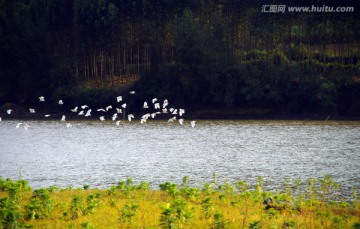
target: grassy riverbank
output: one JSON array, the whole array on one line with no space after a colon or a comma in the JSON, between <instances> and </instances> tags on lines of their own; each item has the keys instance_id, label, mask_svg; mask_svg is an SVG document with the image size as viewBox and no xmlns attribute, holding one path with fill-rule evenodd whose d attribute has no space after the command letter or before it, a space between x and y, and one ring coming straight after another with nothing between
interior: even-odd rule
<instances>
[{"instance_id":1,"label":"grassy riverbank","mask_svg":"<svg viewBox=\"0 0 360 229\"><path fill-rule=\"evenodd\" d=\"M51 187L44 189L31 190L26 180L13 181L9 179L0 179L0 217L2 228L26 227L31 228L360 228L360 204L355 190L352 201L338 201L338 185L328 176L318 179L286 181L280 191L270 192L262 189L262 177L258 177L257 186L249 187L243 180L232 184L228 183L218 184L214 174L214 182L206 183L201 188L189 187L188 182L188 177L184 177L182 185L168 182L161 184L159 190L150 190L149 184L145 182L135 185L131 179L122 181L108 189L104 190L92 189L86 185L81 189Z\"/></svg>"}]
</instances>

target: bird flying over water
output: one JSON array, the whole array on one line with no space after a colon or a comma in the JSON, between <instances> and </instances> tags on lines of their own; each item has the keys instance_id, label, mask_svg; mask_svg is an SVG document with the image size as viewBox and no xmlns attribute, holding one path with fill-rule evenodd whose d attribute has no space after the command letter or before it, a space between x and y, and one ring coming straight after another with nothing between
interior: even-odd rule
<instances>
[{"instance_id":1,"label":"bird flying over water","mask_svg":"<svg viewBox=\"0 0 360 229\"><path fill-rule=\"evenodd\" d=\"M40 102L45 102L45 100L44 96L40 96L39 99Z\"/></svg>"},{"instance_id":2,"label":"bird flying over water","mask_svg":"<svg viewBox=\"0 0 360 229\"><path fill-rule=\"evenodd\" d=\"M58 103L59 105L63 105L63 103L64 105L63 100L59 100Z\"/></svg>"},{"instance_id":3,"label":"bird flying over water","mask_svg":"<svg viewBox=\"0 0 360 229\"><path fill-rule=\"evenodd\" d=\"M118 96L116 97L117 101L117 102L121 102L122 100L122 96Z\"/></svg>"},{"instance_id":4,"label":"bird flying over water","mask_svg":"<svg viewBox=\"0 0 360 229\"><path fill-rule=\"evenodd\" d=\"M30 113L35 113L35 109L31 108L29 108Z\"/></svg>"},{"instance_id":5,"label":"bird flying over water","mask_svg":"<svg viewBox=\"0 0 360 229\"><path fill-rule=\"evenodd\" d=\"M71 109L72 112L77 112L78 110L78 106L74 107L76 108Z\"/></svg>"},{"instance_id":6,"label":"bird flying over water","mask_svg":"<svg viewBox=\"0 0 360 229\"><path fill-rule=\"evenodd\" d=\"M92 109L90 109L86 112L85 117L87 117L91 116L91 113Z\"/></svg>"},{"instance_id":7,"label":"bird flying over water","mask_svg":"<svg viewBox=\"0 0 360 229\"><path fill-rule=\"evenodd\" d=\"M8 109L7 111L7 114L11 115L9 114L11 114L13 110L12 109Z\"/></svg>"}]
</instances>

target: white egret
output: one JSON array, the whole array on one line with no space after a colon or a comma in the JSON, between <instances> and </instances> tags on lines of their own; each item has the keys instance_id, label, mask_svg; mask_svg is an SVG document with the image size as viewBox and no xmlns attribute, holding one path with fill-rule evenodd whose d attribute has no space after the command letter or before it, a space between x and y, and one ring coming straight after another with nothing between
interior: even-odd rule
<instances>
[{"instance_id":1,"label":"white egret","mask_svg":"<svg viewBox=\"0 0 360 229\"><path fill-rule=\"evenodd\" d=\"M127 104L125 103L121 106L124 108L128 107L127 106Z\"/></svg>"},{"instance_id":2,"label":"white egret","mask_svg":"<svg viewBox=\"0 0 360 229\"><path fill-rule=\"evenodd\" d=\"M147 119L143 119L143 117L140 121L141 124L146 123Z\"/></svg>"},{"instance_id":3,"label":"white egret","mask_svg":"<svg viewBox=\"0 0 360 229\"><path fill-rule=\"evenodd\" d=\"M134 117L134 115L133 114L129 114L128 117L128 121L131 121Z\"/></svg>"},{"instance_id":4,"label":"white egret","mask_svg":"<svg viewBox=\"0 0 360 229\"><path fill-rule=\"evenodd\" d=\"M119 119L117 122L116 120L116 125L119 126L121 121Z\"/></svg>"},{"instance_id":5,"label":"white egret","mask_svg":"<svg viewBox=\"0 0 360 229\"><path fill-rule=\"evenodd\" d=\"M63 105L63 103L64 105L63 100L59 100L58 103L59 105Z\"/></svg>"},{"instance_id":6,"label":"white egret","mask_svg":"<svg viewBox=\"0 0 360 229\"><path fill-rule=\"evenodd\" d=\"M163 108L166 108L168 105L169 104L167 99L165 99L163 103Z\"/></svg>"},{"instance_id":7,"label":"white egret","mask_svg":"<svg viewBox=\"0 0 360 229\"><path fill-rule=\"evenodd\" d=\"M13 110L12 109L8 109L7 111L7 114L11 115L9 114L11 114Z\"/></svg>"},{"instance_id":8,"label":"white egret","mask_svg":"<svg viewBox=\"0 0 360 229\"><path fill-rule=\"evenodd\" d=\"M148 113L146 114L145 114L140 118L144 119L148 119L151 115Z\"/></svg>"},{"instance_id":9,"label":"white egret","mask_svg":"<svg viewBox=\"0 0 360 229\"><path fill-rule=\"evenodd\" d=\"M180 125L183 125L184 118L183 120L182 118L178 120Z\"/></svg>"},{"instance_id":10,"label":"white egret","mask_svg":"<svg viewBox=\"0 0 360 229\"><path fill-rule=\"evenodd\" d=\"M173 117L168 120L168 122L172 122L176 120L176 116Z\"/></svg>"},{"instance_id":11,"label":"white egret","mask_svg":"<svg viewBox=\"0 0 360 229\"><path fill-rule=\"evenodd\" d=\"M156 101L157 103L157 98L153 98L152 101L153 105Z\"/></svg>"},{"instance_id":12,"label":"white egret","mask_svg":"<svg viewBox=\"0 0 360 229\"><path fill-rule=\"evenodd\" d=\"M117 101L117 102L121 102L122 100L122 96L118 96L116 97Z\"/></svg>"},{"instance_id":13,"label":"white egret","mask_svg":"<svg viewBox=\"0 0 360 229\"><path fill-rule=\"evenodd\" d=\"M17 123L16 128L18 128L24 123Z\"/></svg>"},{"instance_id":14,"label":"white egret","mask_svg":"<svg viewBox=\"0 0 360 229\"><path fill-rule=\"evenodd\" d=\"M61 121L64 122L65 122L66 117L64 116L66 115L62 115Z\"/></svg>"},{"instance_id":15,"label":"white egret","mask_svg":"<svg viewBox=\"0 0 360 229\"><path fill-rule=\"evenodd\" d=\"M154 106L155 109L160 109L160 103L155 103Z\"/></svg>"},{"instance_id":16,"label":"white egret","mask_svg":"<svg viewBox=\"0 0 360 229\"><path fill-rule=\"evenodd\" d=\"M149 108L147 102L144 102L143 107L145 109Z\"/></svg>"},{"instance_id":17,"label":"white egret","mask_svg":"<svg viewBox=\"0 0 360 229\"><path fill-rule=\"evenodd\" d=\"M115 121L117 118L117 113L115 113L112 117L112 121Z\"/></svg>"},{"instance_id":18,"label":"white egret","mask_svg":"<svg viewBox=\"0 0 360 229\"><path fill-rule=\"evenodd\" d=\"M81 107L83 110L89 107L87 106L89 105L82 105Z\"/></svg>"},{"instance_id":19,"label":"white egret","mask_svg":"<svg viewBox=\"0 0 360 229\"><path fill-rule=\"evenodd\" d=\"M151 116L151 118L155 119L154 118L156 117L157 113L152 113Z\"/></svg>"},{"instance_id":20,"label":"white egret","mask_svg":"<svg viewBox=\"0 0 360 229\"><path fill-rule=\"evenodd\" d=\"M45 100L44 96L40 96L39 99L40 102L45 102Z\"/></svg>"},{"instance_id":21,"label":"white egret","mask_svg":"<svg viewBox=\"0 0 360 229\"><path fill-rule=\"evenodd\" d=\"M165 108L163 108L162 111L164 114L168 113L167 109Z\"/></svg>"},{"instance_id":22,"label":"white egret","mask_svg":"<svg viewBox=\"0 0 360 229\"><path fill-rule=\"evenodd\" d=\"M103 120L104 122L105 118L104 116L100 116L99 118L102 122Z\"/></svg>"},{"instance_id":23,"label":"white egret","mask_svg":"<svg viewBox=\"0 0 360 229\"><path fill-rule=\"evenodd\" d=\"M91 113L92 109L90 109L86 112L85 117L87 117L91 116Z\"/></svg>"},{"instance_id":24,"label":"white egret","mask_svg":"<svg viewBox=\"0 0 360 229\"><path fill-rule=\"evenodd\" d=\"M110 105L105 108L106 110L107 111L111 109L112 109L112 105Z\"/></svg>"},{"instance_id":25,"label":"white egret","mask_svg":"<svg viewBox=\"0 0 360 229\"><path fill-rule=\"evenodd\" d=\"M120 108L116 108L117 112L118 113L122 113L122 109Z\"/></svg>"},{"instance_id":26,"label":"white egret","mask_svg":"<svg viewBox=\"0 0 360 229\"><path fill-rule=\"evenodd\" d=\"M77 114L80 115L84 115L84 111L82 110Z\"/></svg>"},{"instance_id":27,"label":"white egret","mask_svg":"<svg viewBox=\"0 0 360 229\"><path fill-rule=\"evenodd\" d=\"M130 91L130 94L135 94L135 91Z\"/></svg>"},{"instance_id":28,"label":"white egret","mask_svg":"<svg viewBox=\"0 0 360 229\"><path fill-rule=\"evenodd\" d=\"M175 109L174 109L172 113L172 114L177 115L177 111L179 110Z\"/></svg>"},{"instance_id":29,"label":"white egret","mask_svg":"<svg viewBox=\"0 0 360 229\"><path fill-rule=\"evenodd\" d=\"M35 109L31 108L29 108L30 113L35 113Z\"/></svg>"},{"instance_id":30,"label":"white egret","mask_svg":"<svg viewBox=\"0 0 360 229\"><path fill-rule=\"evenodd\" d=\"M51 116L50 114L46 114L46 115L43 116L47 118Z\"/></svg>"},{"instance_id":31,"label":"white egret","mask_svg":"<svg viewBox=\"0 0 360 229\"><path fill-rule=\"evenodd\" d=\"M77 106L74 108L70 110L75 113L76 112L78 111L78 106Z\"/></svg>"},{"instance_id":32,"label":"white egret","mask_svg":"<svg viewBox=\"0 0 360 229\"><path fill-rule=\"evenodd\" d=\"M98 111L101 112L99 111L105 112L105 109L101 108L96 110Z\"/></svg>"},{"instance_id":33,"label":"white egret","mask_svg":"<svg viewBox=\"0 0 360 229\"><path fill-rule=\"evenodd\" d=\"M190 124L191 122L191 127L195 127L196 123L196 121L191 121Z\"/></svg>"},{"instance_id":34,"label":"white egret","mask_svg":"<svg viewBox=\"0 0 360 229\"><path fill-rule=\"evenodd\" d=\"M185 109L181 109L180 107L179 112L179 116L181 116L185 113Z\"/></svg>"}]
</instances>

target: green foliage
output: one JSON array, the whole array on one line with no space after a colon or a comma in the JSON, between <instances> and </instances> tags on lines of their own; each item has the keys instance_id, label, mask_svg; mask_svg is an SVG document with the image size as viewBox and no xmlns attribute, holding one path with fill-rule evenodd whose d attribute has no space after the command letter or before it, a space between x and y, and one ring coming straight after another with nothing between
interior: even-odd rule
<instances>
[{"instance_id":1,"label":"green foliage","mask_svg":"<svg viewBox=\"0 0 360 229\"><path fill-rule=\"evenodd\" d=\"M125 223L127 222L131 222L133 217L136 215L136 212L139 207L139 204L131 203L132 204L128 203L129 204L125 204L125 205L121 210L121 215L119 219L123 222Z\"/></svg>"},{"instance_id":2,"label":"green foliage","mask_svg":"<svg viewBox=\"0 0 360 229\"><path fill-rule=\"evenodd\" d=\"M221 213L217 212L218 213L215 213L213 217L214 219L214 228L217 229L222 229L227 228L228 221L224 219L223 215Z\"/></svg>"},{"instance_id":3,"label":"green foliage","mask_svg":"<svg viewBox=\"0 0 360 229\"><path fill-rule=\"evenodd\" d=\"M19 221L21 216L20 209L20 204L19 200L13 197L4 197L0 198L0 225L4 228L17 228L19 224Z\"/></svg>"},{"instance_id":4,"label":"green foliage","mask_svg":"<svg viewBox=\"0 0 360 229\"><path fill-rule=\"evenodd\" d=\"M160 226L163 228L171 229L176 228L181 228L185 225L187 221L193 217L193 209L189 208L186 202L180 199L175 199L172 204L166 204L168 205L162 207L163 210L161 214L160 221Z\"/></svg>"},{"instance_id":5,"label":"green foliage","mask_svg":"<svg viewBox=\"0 0 360 229\"><path fill-rule=\"evenodd\" d=\"M173 184L169 182L165 182L165 183L159 185L160 189L160 190L165 191L171 196L173 197L177 197L180 192L178 188L178 185L177 184Z\"/></svg>"},{"instance_id":6,"label":"green foliage","mask_svg":"<svg viewBox=\"0 0 360 229\"><path fill-rule=\"evenodd\" d=\"M47 189L38 189L33 192L33 195L29 201L29 203L25 205L25 211L26 209L25 218L28 219L32 220L37 219L48 218L51 214L51 212L53 208L53 201L50 197Z\"/></svg>"}]
</instances>

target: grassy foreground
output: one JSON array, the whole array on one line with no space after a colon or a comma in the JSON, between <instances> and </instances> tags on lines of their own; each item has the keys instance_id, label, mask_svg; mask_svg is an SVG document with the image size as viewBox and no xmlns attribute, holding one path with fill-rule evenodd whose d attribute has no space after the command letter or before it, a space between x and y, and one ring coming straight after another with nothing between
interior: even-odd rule
<instances>
[{"instance_id":1,"label":"grassy foreground","mask_svg":"<svg viewBox=\"0 0 360 229\"><path fill-rule=\"evenodd\" d=\"M214 182L206 183L201 188L189 187L188 182L188 177L184 176L182 185L168 182L161 184L159 190L150 190L148 183L144 182L136 185L129 179L122 181L106 190L91 189L86 185L81 189L51 187L44 189L31 190L27 181L23 180L14 181L0 178L0 227L5 228L254 228L360 228L360 205L355 189L352 201L334 201L338 193L338 185L327 175L319 179L285 181L281 191L270 192L264 191L262 186L263 180L260 176L256 185L250 189L244 181L240 181L233 184L228 183L218 184L214 174Z\"/></svg>"}]
</instances>

